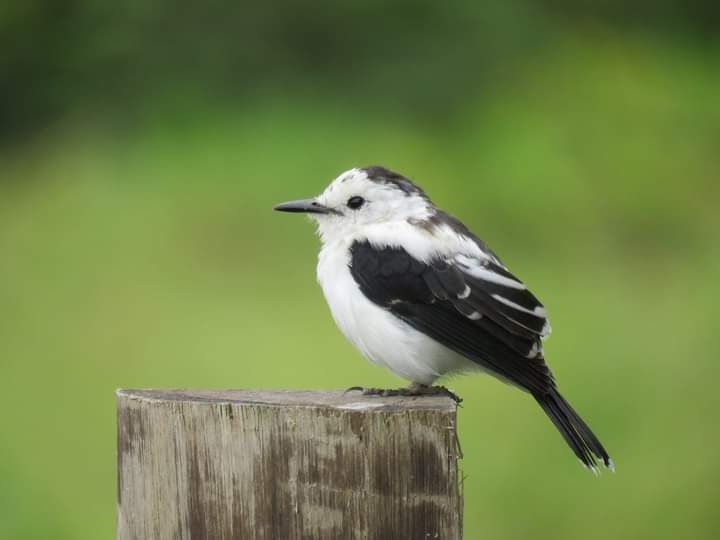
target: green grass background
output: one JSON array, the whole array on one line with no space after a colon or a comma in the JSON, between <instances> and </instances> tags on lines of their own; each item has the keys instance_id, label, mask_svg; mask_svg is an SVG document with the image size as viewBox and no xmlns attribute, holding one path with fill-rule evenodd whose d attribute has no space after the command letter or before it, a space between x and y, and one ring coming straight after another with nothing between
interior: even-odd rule
<instances>
[{"instance_id":1,"label":"green grass background","mask_svg":"<svg viewBox=\"0 0 720 540\"><path fill-rule=\"evenodd\" d=\"M124 387L346 388L353 385L396 386L403 382L364 361L335 329L313 275L319 244L307 219L270 212L275 202L317 194L337 173L354 166L380 163L416 179L436 201L468 223L545 302L555 330L545 350L563 391L598 433L616 461L617 473L595 478L583 470L531 398L483 376L459 378L448 384L466 399L458 417L464 457L466 538L638 539L716 538L720 527L718 399L720 307L720 70L714 52L679 43L599 40L591 47L570 40L467 105L449 121L422 123L344 101L341 96L305 95L291 101L267 92L237 108L216 107L174 116L160 110L142 123L119 131L80 114L0 153L0 461L0 539L96 539L113 537L115 514L115 388Z\"/></svg>"}]
</instances>

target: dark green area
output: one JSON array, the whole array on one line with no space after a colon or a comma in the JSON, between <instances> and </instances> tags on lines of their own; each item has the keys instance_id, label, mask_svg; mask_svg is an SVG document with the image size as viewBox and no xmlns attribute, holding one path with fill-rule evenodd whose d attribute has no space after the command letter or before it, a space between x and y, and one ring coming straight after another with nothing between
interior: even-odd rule
<instances>
[{"instance_id":1,"label":"dark green area","mask_svg":"<svg viewBox=\"0 0 720 540\"><path fill-rule=\"evenodd\" d=\"M720 276L720 67L713 4L662 2L619 3L507 2L493 4L408 2L238 4L134 1L123 5L78 0L64 3L12 2L0 8L0 132L0 470L0 538L99 539L113 536L115 504L114 388L120 387L217 387L340 388L356 385L395 386L403 382L363 361L334 327L313 276L318 243L306 219L270 212L275 202L317 194L337 173L354 166L381 163L417 180L436 201L468 223L546 303L555 330L545 349L563 392L599 434L616 461L618 472L596 479L584 472L532 399L485 376L458 378L447 383L466 399L460 417L464 473L466 538L637 539L714 538L720 530L717 401Z\"/></svg>"},{"instance_id":2,"label":"dark green area","mask_svg":"<svg viewBox=\"0 0 720 540\"><path fill-rule=\"evenodd\" d=\"M334 0L249 2L166 0L129 0L123 3L92 0L28 1L10 0L0 10L0 137L15 138L52 122L61 121L69 111L99 112L116 123L133 125L154 110L171 108L176 114L218 103L231 107L250 98L270 92L288 102L301 96L333 98L348 106L403 113L423 122L436 122L463 115L467 102L518 80L518 73L536 64L539 56L560 46L569 33L584 39L587 30L601 30L626 36L651 34L704 48L713 43L720 23L720 9L711 1L642 0L629 3L616 0L597 2L565 0L506 0L502 2L458 1L450 6L431 0L374 0L338 2Z\"/></svg>"}]
</instances>

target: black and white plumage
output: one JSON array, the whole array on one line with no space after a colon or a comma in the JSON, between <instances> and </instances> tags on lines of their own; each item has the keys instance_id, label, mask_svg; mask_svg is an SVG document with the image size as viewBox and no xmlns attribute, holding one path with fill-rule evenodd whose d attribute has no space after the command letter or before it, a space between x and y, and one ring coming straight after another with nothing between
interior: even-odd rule
<instances>
[{"instance_id":1,"label":"black and white plumage","mask_svg":"<svg viewBox=\"0 0 720 540\"><path fill-rule=\"evenodd\" d=\"M317 275L333 317L343 334L371 361L384 366L414 384L431 385L441 376L481 369L531 394L549 417L582 463L595 471L598 458L609 468L613 463L595 435L557 390L556 383L544 359L542 340L551 333L545 307L478 237L457 219L437 208L423 190L410 180L383 167L373 166L344 172L317 198L280 204L276 210L308 213L317 223L322 242Z\"/></svg>"}]
</instances>

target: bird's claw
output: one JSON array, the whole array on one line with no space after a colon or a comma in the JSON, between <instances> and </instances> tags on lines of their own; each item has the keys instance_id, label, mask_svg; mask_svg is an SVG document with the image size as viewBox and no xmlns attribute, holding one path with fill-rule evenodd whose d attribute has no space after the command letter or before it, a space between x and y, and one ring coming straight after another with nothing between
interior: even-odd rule
<instances>
[{"instance_id":1,"label":"bird's claw","mask_svg":"<svg viewBox=\"0 0 720 540\"><path fill-rule=\"evenodd\" d=\"M459 405L462 403L463 399L445 386L429 386L427 394L430 395L443 395L448 397L452 399L455 403Z\"/></svg>"},{"instance_id":2,"label":"bird's claw","mask_svg":"<svg viewBox=\"0 0 720 540\"><path fill-rule=\"evenodd\" d=\"M360 391L365 396L372 396L391 397L400 396L407 397L430 396L445 396L450 398L458 404L462 403L462 398L444 386L429 386L416 384L406 388L391 389L371 388L356 386L348 388L345 393L353 391Z\"/></svg>"}]
</instances>

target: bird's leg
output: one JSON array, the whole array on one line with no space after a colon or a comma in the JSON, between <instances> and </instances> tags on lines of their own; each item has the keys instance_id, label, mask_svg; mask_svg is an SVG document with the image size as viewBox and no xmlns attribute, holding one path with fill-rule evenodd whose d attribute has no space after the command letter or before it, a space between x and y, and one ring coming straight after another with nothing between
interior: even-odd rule
<instances>
[{"instance_id":1,"label":"bird's leg","mask_svg":"<svg viewBox=\"0 0 720 540\"><path fill-rule=\"evenodd\" d=\"M412 383L408 388L389 389L356 387L347 388L346 392L355 391L359 391L366 396L380 396L384 397L399 396L405 396L412 397L416 396L433 395L437 396L439 395L449 397L459 404L462 402L462 398L443 386L433 386L416 383Z\"/></svg>"}]
</instances>

